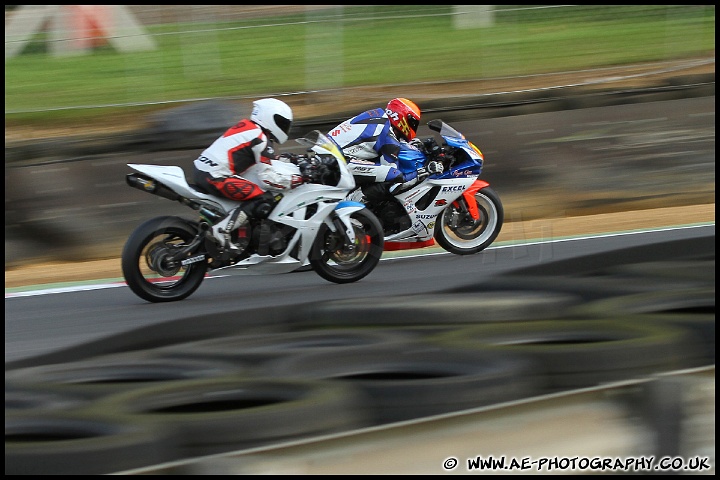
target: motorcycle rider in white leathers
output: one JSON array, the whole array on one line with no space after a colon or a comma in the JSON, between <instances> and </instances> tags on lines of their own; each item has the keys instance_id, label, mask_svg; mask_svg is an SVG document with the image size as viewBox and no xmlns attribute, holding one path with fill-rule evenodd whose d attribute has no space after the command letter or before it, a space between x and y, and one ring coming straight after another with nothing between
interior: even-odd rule
<instances>
[{"instance_id":1,"label":"motorcycle rider in white leathers","mask_svg":"<svg viewBox=\"0 0 720 480\"><path fill-rule=\"evenodd\" d=\"M282 192L296 187L304 182L302 176L289 174L275 170L270 160L276 157L272 145L273 140L281 144L287 140L293 119L292 109L283 101L272 98L264 98L253 102L253 109L250 119L243 119L231 127L208 147L201 154L194 162L194 180L197 185L212 194L243 202L241 206L233 210L224 218L212 227L212 233L225 248L238 249L230 240L230 233L244 224L249 216L266 218L274 204L274 192Z\"/></svg>"}]
</instances>

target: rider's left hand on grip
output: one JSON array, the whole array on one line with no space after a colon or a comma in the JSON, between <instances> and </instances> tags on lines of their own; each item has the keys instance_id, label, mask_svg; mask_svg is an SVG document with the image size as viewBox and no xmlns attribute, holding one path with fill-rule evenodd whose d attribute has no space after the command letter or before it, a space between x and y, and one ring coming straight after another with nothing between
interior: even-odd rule
<instances>
[{"instance_id":1,"label":"rider's left hand on grip","mask_svg":"<svg viewBox=\"0 0 720 480\"><path fill-rule=\"evenodd\" d=\"M314 156L312 157L306 158L298 162L298 166L300 169L301 174L305 182L312 183L316 183L322 180L323 174L327 168L319 157Z\"/></svg>"},{"instance_id":2,"label":"rider's left hand on grip","mask_svg":"<svg viewBox=\"0 0 720 480\"><path fill-rule=\"evenodd\" d=\"M440 162L436 161L432 161L428 163L427 168L428 173L433 174L442 174L444 170L443 164Z\"/></svg>"}]
</instances>

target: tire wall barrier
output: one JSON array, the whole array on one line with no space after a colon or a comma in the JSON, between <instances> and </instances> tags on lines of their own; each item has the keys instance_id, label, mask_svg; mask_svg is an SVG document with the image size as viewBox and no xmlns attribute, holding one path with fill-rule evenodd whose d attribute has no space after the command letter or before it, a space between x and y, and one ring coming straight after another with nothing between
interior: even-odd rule
<instances>
[{"instance_id":1,"label":"tire wall barrier","mask_svg":"<svg viewBox=\"0 0 720 480\"><path fill-rule=\"evenodd\" d=\"M467 468L468 459L506 458L505 468L481 470L487 473L508 474L507 462L526 458L565 461L569 459L609 459L650 456L704 460L710 468L696 469L693 473L714 475L715 471L715 368L706 370L669 376L652 377L645 380L530 399L526 402L503 404L378 428L360 430L339 436L230 454L218 458L190 460L179 465L142 470L136 473L173 474L227 474L231 475L284 473L302 475L418 475L477 474L480 470ZM561 468L558 462L554 469L532 467L514 471L523 474L548 473L577 474L629 474L628 470Z\"/></svg>"},{"instance_id":2,"label":"tire wall barrier","mask_svg":"<svg viewBox=\"0 0 720 480\"><path fill-rule=\"evenodd\" d=\"M6 372L5 378L7 383L28 388L43 387L47 391L92 400L134 389L160 385L184 380L209 378L242 373L249 370L249 366L240 362L224 362L220 360L193 358L178 358L168 359L146 354L119 354L66 363L23 368Z\"/></svg>"},{"instance_id":3,"label":"tire wall barrier","mask_svg":"<svg viewBox=\"0 0 720 480\"><path fill-rule=\"evenodd\" d=\"M363 391L369 400L372 420L377 425L445 413L528 397L541 390L537 383L542 380L529 360L520 355L486 352L459 352L451 349L419 344L404 348L373 348L333 353L315 353L295 355L267 363L261 371L269 377L305 378L334 381L352 385Z\"/></svg>"},{"instance_id":4,"label":"tire wall barrier","mask_svg":"<svg viewBox=\"0 0 720 480\"><path fill-rule=\"evenodd\" d=\"M5 475L98 475L159 464L175 459L177 449L171 432L105 413L69 412L52 412L33 410L6 412L5 419Z\"/></svg>"},{"instance_id":5,"label":"tire wall barrier","mask_svg":"<svg viewBox=\"0 0 720 480\"><path fill-rule=\"evenodd\" d=\"M541 291L531 291L510 288L491 292L454 293L442 292L434 294L410 295L399 298L354 299L318 302L301 306L294 315L293 324L313 328L328 327L332 325L342 325L348 327L393 327L446 326L469 325L479 323L511 322L525 320L559 318L565 315L569 308L580 304L583 299L570 293Z\"/></svg>"},{"instance_id":6,"label":"tire wall barrier","mask_svg":"<svg viewBox=\"0 0 720 480\"><path fill-rule=\"evenodd\" d=\"M204 463L189 458L252 448L274 448L281 443L310 441L322 435L347 435L370 427L390 430L400 422L419 422L480 409L490 411L506 404L538 404L515 411L532 416L545 393L560 395L579 389L613 389L616 382L644 383L691 369L714 369L714 273L714 237L672 242L543 265L545 269L505 274L486 282L408 300L387 302L382 298L322 302L271 309L245 310L207 318L186 318L112 336L64 351L6 366L6 472L47 473L108 473L131 469L147 469L166 461L188 461L188 472ZM707 437L686 446L686 429L706 432L707 408L700 414L686 409L682 381L642 389L616 395L624 417L641 419L642 436L655 435L657 452L690 447L689 454L705 451ZM624 422L614 440L618 446L636 436ZM444 445L457 430L440 428L436 443ZM696 422L679 430L678 418ZM546 440L557 425L546 424ZM673 263L662 264L671 250ZM490 427L487 438L499 437ZM650 416L642 410L666 413ZM630 455L630 448L617 455Z\"/></svg>"},{"instance_id":7,"label":"tire wall barrier","mask_svg":"<svg viewBox=\"0 0 720 480\"><path fill-rule=\"evenodd\" d=\"M169 383L154 387L142 388L106 397L88 406L88 411L110 411L141 424L150 424L162 430L175 432L179 448L176 453L177 459L225 452L336 432L351 430L370 425L365 415L366 401L362 393L348 385L337 382L298 379L250 377L239 375Z\"/></svg>"},{"instance_id":8,"label":"tire wall barrier","mask_svg":"<svg viewBox=\"0 0 720 480\"><path fill-rule=\"evenodd\" d=\"M513 353L531 357L540 366L549 386L547 393L558 391L596 386L608 382L644 377L648 375L695 366L691 359L694 346L689 333L671 325L641 323L628 316L619 316L600 321L570 319L551 322L524 322L501 325L485 325L460 329L425 339L448 348Z\"/></svg>"},{"instance_id":9,"label":"tire wall barrier","mask_svg":"<svg viewBox=\"0 0 720 480\"><path fill-rule=\"evenodd\" d=\"M412 342L414 337L408 333L379 330L367 330L335 328L331 329L250 335L237 334L201 341L184 343L156 349L153 354L163 357L176 358L207 358L241 363L256 366L290 356L312 353L325 353L329 354L367 349L382 346L390 348L402 348Z\"/></svg>"}]
</instances>

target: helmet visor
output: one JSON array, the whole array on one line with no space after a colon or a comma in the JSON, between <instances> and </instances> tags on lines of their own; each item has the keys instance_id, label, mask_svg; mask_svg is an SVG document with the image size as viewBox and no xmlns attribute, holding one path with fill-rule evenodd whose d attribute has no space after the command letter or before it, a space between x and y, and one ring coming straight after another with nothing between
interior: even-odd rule
<instances>
[{"instance_id":1,"label":"helmet visor","mask_svg":"<svg viewBox=\"0 0 720 480\"><path fill-rule=\"evenodd\" d=\"M413 115L408 115L407 118L408 124L410 128L412 133L411 133L413 137L414 137L418 130L420 121L418 118Z\"/></svg>"},{"instance_id":2,"label":"helmet visor","mask_svg":"<svg viewBox=\"0 0 720 480\"><path fill-rule=\"evenodd\" d=\"M288 134L292 124L292 120L289 119L281 115L275 113L274 117L274 121L275 123L284 133Z\"/></svg>"}]
</instances>

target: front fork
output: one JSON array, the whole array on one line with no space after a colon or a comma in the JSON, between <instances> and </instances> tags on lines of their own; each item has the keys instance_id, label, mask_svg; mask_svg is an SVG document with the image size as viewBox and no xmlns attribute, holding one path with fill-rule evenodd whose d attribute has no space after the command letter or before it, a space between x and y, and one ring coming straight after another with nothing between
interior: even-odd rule
<instances>
[{"instance_id":1,"label":"front fork","mask_svg":"<svg viewBox=\"0 0 720 480\"><path fill-rule=\"evenodd\" d=\"M340 233L346 246L355 246L355 230L350 220L350 214L356 211L367 207L365 205L359 202L345 200L339 203L335 210L331 214L331 221L329 225L336 233Z\"/></svg>"},{"instance_id":2,"label":"front fork","mask_svg":"<svg viewBox=\"0 0 720 480\"><path fill-rule=\"evenodd\" d=\"M461 197L452 203L453 207L458 211L468 214L474 221L478 221L480 219L480 215L478 207L474 197L477 192L482 189L489 186L488 182L478 179L466 190L463 193ZM464 202L460 201L460 198L464 199Z\"/></svg>"}]
</instances>

